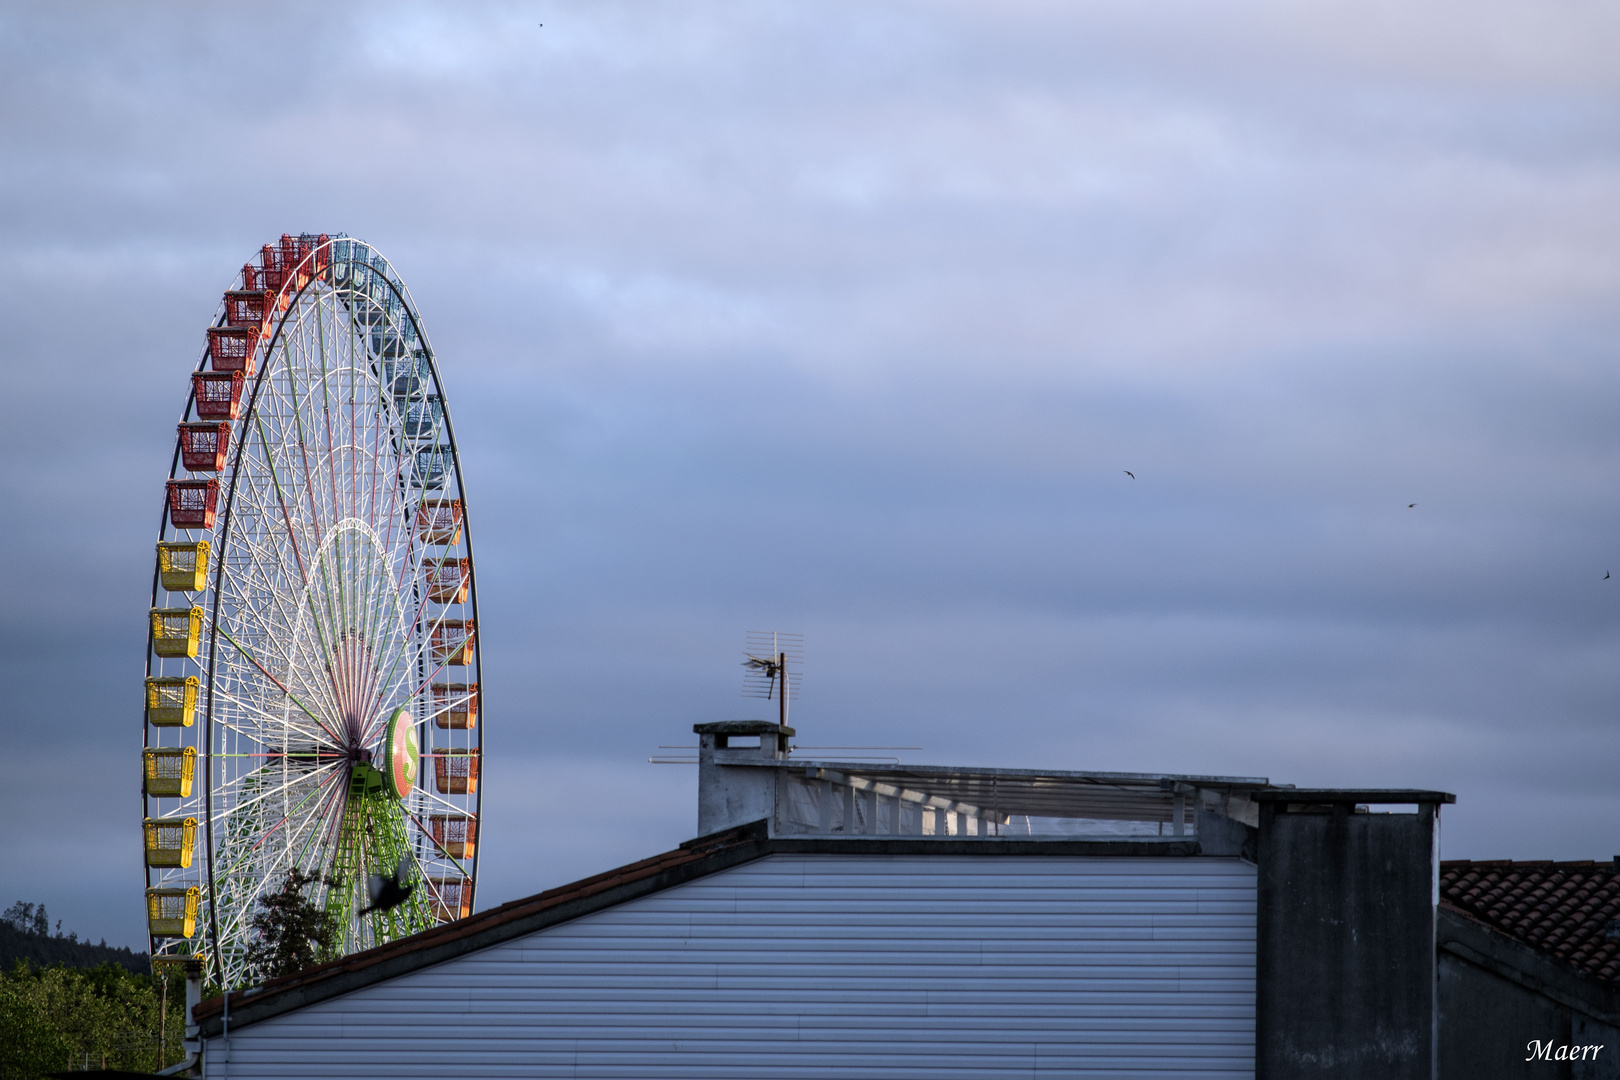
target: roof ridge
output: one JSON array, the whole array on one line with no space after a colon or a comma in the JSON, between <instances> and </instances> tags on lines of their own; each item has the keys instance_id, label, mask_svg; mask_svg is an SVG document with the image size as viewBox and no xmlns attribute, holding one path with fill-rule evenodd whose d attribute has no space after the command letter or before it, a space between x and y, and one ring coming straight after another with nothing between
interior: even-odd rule
<instances>
[{"instance_id":1,"label":"roof ridge","mask_svg":"<svg viewBox=\"0 0 1620 1080\"><path fill-rule=\"evenodd\" d=\"M1566 867L1580 869L1589 869L1611 873L1620 872L1614 860L1553 860L1549 859L1537 860L1516 860L1510 859L1480 860L1450 859L1439 862L1442 872L1449 868L1460 867Z\"/></svg>"}]
</instances>

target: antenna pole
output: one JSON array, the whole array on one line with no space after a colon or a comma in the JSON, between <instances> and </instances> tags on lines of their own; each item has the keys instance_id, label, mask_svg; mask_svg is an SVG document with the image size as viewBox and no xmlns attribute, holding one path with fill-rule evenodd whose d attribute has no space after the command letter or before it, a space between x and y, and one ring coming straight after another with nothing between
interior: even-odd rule
<instances>
[{"instance_id":1,"label":"antenna pole","mask_svg":"<svg viewBox=\"0 0 1620 1080\"><path fill-rule=\"evenodd\" d=\"M781 692L779 705L780 721L780 726L786 728L788 721L789 679L786 653L783 651L778 653L777 659L779 666L781 686Z\"/></svg>"}]
</instances>

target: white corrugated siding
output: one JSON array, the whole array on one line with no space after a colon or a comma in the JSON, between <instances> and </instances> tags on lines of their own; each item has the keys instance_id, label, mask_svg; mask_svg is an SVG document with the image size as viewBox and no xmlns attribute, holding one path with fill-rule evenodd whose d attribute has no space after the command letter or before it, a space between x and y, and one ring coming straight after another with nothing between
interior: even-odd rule
<instances>
[{"instance_id":1,"label":"white corrugated siding","mask_svg":"<svg viewBox=\"0 0 1620 1080\"><path fill-rule=\"evenodd\" d=\"M973 1078L1034 1076L1253 1077L1256 879L1254 868L1235 859L776 855L234 1032L227 1067L211 1040L209 1077L389 1077L833 1078Z\"/></svg>"}]
</instances>

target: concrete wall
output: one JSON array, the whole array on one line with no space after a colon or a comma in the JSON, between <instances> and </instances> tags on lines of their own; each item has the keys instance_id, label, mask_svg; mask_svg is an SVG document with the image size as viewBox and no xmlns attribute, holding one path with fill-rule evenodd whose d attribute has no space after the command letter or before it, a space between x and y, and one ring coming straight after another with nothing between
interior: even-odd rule
<instances>
[{"instance_id":1,"label":"concrete wall","mask_svg":"<svg viewBox=\"0 0 1620 1080\"><path fill-rule=\"evenodd\" d=\"M1453 910L1442 908L1437 921L1441 1080L1472 1080L1477 1077L1532 1077L1562 1080L1620 1080L1620 990L1540 953ZM1528 1061L1530 1040L1555 1043L1557 1047L1584 1046L1603 1048L1583 1055L1581 1060Z\"/></svg>"},{"instance_id":2,"label":"concrete wall","mask_svg":"<svg viewBox=\"0 0 1620 1080\"><path fill-rule=\"evenodd\" d=\"M1571 1042L1571 1010L1455 956L1443 954L1439 958L1440 1080L1478 1080L1481 1076L1509 1080L1534 1077L1549 1080L1573 1080L1569 1062L1525 1061L1527 1039L1555 1039L1561 1046Z\"/></svg>"},{"instance_id":3,"label":"concrete wall","mask_svg":"<svg viewBox=\"0 0 1620 1080\"><path fill-rule=\"evenodd\" d=\"M1257 1029L1257 1079L1266 1080L1433 1080L1435 1065L1435 961L1434 896L1436 806L1422 803L1417 813L1354 813L1355 800L1346 801L1262 802L1259 831ZM1328 798L1301 792L1299 798Z\"/></svg>"}]
</instances>

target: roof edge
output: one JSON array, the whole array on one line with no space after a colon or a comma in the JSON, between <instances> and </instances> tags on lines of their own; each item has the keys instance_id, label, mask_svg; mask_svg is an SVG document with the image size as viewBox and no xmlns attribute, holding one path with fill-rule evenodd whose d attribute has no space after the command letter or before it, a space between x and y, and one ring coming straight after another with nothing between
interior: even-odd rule
<instances>
[{"instance_id":1,"label":"roof edge","mask_svg":"<svg viewBox=\"0 0 1620 1080\"><path fill-rule=\"evenodd\" d=\"M1456 794L1440 791L1416 789L1318 788L1279 788L1254 792L1253 800L1260 802L1401 804L1455 804Z\"/></svg>"},{"instance_id":2,"label":"roof edge","mask_svg":"<svg viewBox=\"0 0 1620 1080\"><path fill-rule=\"evenodd\" d=\"M228 995L232 1027L240 1027L485 948L762 857L768 853L764 822L755 822L711 836L709 844L670 852L507 904L417 934ZM222 1033L226 994L202 1002L192 1011L205 1039Z\"/></svg>"},{"instance_id":3,"label":"roof edge","mask_svg":"<svg viewBox=\"0 0 1620 1080\"><path fill-rule=\"evenodd\" d=\"M1620 987L1612 985L1508 935L1445 899L1437 907L1436 940L1438 949L1484 969L1504 979L1570 1007L1612 1026L1620 1026Z\"/></svg>"},{"instance_id":4,"label":"roof edge","mask_svg":"<svg viewBox=\"0 0 1620 1080\"><path fill-rule=\"evenodd\" d=\"M1137 783L1159 785L1166 781L1209 787L1268 788L1271 784L1268 778L1162 773L1091 772L1061 770L884 763L873 761L845 761L799 757L781 758L756 757L725 761L727 767L755 767L783 769L823 768L860 775L870 773L932 777L972 776L1087 781L1101 784L1118 783Z\"/></svg>"}]
</instances>

